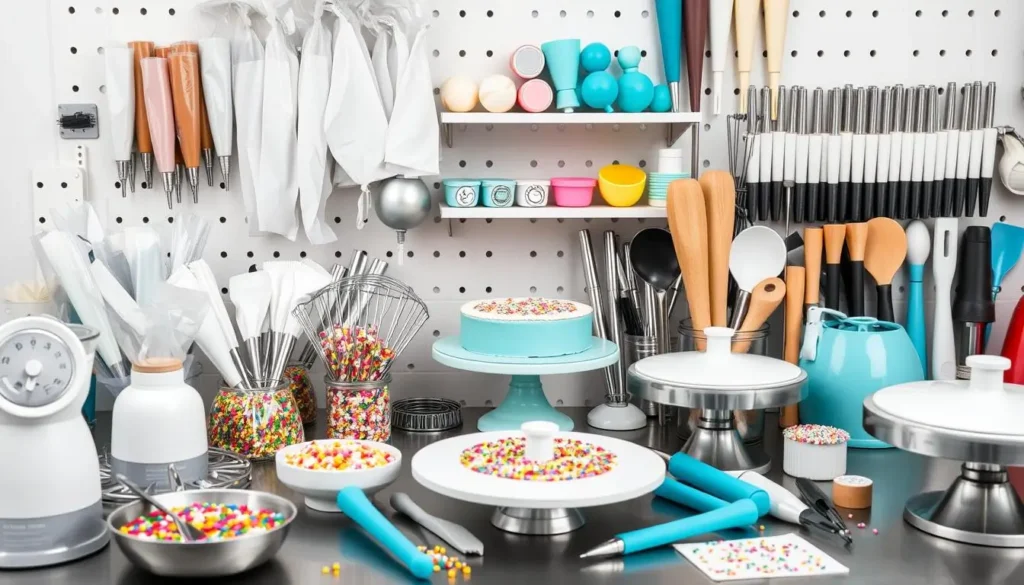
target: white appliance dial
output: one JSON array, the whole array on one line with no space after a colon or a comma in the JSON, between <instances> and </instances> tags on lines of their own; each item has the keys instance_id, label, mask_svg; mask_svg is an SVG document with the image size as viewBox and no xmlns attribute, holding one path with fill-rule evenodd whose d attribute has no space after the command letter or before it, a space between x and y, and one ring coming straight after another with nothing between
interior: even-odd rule
<instances>
[{"instance_id":1,"label":"white appliance dial","mask_svg":"<svg viewBox=\"0 0 1024 585\"><path fill-rule=\"evenodd\" d=\"M39 329L23 329L0 341L0 397L16 405L26 407L39 407L53 403L67 392L73 379L75 366L69 347L55 334Z\"/></svg>"}]
</instances>

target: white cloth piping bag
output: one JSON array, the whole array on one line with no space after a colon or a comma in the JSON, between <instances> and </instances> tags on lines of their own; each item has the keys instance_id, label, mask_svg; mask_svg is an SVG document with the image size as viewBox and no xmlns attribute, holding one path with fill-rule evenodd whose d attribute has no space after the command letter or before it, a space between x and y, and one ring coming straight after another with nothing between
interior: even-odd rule
<instances>
[{"instance_id":1,"label":"white cloth piping bag","mask_svg":"<svg viewBox=\"0 0 1024 585\"><path fill-rule=\"evenodd\" d=\"M202 82L206 109L214 144L226 190L230 190L230 163L233 147L234 116L232 94L232 74L230 42L226 38L210 37L198 41Z\"/></svg>"},{"instance_id":2,"label":"white cloth piping bag","mask_svg":"<svg viewBox=\"0 0 1024 585\"><path fill-rule=\"evenodd\" d=\"M110 115L109 123L113 155L117 168L118 179L121 186L122 197L126 197L128 186L134 193L134 185L129 180L129 164L132 159L132 152L135 130L135 119L134 50L128 47L106 47L104 51L105 79L106 96Z\"/></svg>"},{"instance_id":3,"label":"white cloth piping bag","mask_svg":"<svg viewBox=\"0 0 1024 585\"><path fill-rule=\"evenodd\" d=\"M713 115L719 115L721 111L724 76L726 65L728 44L734 5L734 0L712 0L710 4L709 27L713 92ZM741 92L745 90L741 87Z\"/></svg>"}]
</instances>

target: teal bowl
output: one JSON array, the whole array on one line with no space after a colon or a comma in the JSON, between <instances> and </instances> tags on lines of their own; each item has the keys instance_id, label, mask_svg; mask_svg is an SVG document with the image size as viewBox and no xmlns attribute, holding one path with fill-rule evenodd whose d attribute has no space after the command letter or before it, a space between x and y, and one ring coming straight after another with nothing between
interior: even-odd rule
<instances>
[{"instance_id":1,"label":"teal bowl","mask_svg":"<svg viewBox=\"0 0 1024 585\"><path fill-rule=\"evenodd\" d=\"M516 183L514 180L502 179L483 179L481 182L481 198L483 206L494 208L504 208L513 206Z\"/></svg>"},{"instance_id":2,"label":"teal bowl","mask_svg":"<svg viewBox=\"0 0 1024 585\"><path fill-rule=\"evenodd\" d=\"M480 199L480 193L481 181L477 180L455 179L448 179L443 181L445 196L445 202L450 207L457 207L461 208L478 206Z\"/></svg>"}]
</instances>

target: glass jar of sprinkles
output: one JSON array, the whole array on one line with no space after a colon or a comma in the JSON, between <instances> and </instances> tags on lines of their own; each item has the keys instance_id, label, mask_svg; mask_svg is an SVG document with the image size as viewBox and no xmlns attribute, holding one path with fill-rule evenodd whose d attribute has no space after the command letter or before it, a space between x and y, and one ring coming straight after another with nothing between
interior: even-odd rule
<instances>
[{"instance_id":1,"label":"glass jar of sprinkles","mask_svg":"<svg viewBox=\"0 0 1024 585\"><path fill-rule=\"evenodd\" d=\"M326 395L328 424L327 437L334 439L356 439L386 442L390 440L391 432L391 415L389 391L391 376L385 376L382 380L359 382L337 382L325 378L327 388Z\"/></svg>"},{"instance_id":2,"label":"glass jar of sprinkles","mask_svg":"<svg viewBox=\"0 0 1024 585\"><path fill-rule=\"evenodd\" d=\"M287 382L279 381L255 381L253 390L245 390L236 388L222 387L214 399L209 415L208 436L210 446L228 450L252 460L272 459L282 447L304 442L305 438L298 407Z\"/></svg>"},{"instance_id":3,"label":"glass jar of sprinkles","mask_svg":"<svg viewBox=\"0 0 1024 585\"><path fill-rule=\"evenodd\" d=\"M297 405L302 423L308 425L315 423L317 414L317 398L309 374L310 365L299 362L292 362L286 368L283 375L294 398Z\"/></svg>"}]
</instances>

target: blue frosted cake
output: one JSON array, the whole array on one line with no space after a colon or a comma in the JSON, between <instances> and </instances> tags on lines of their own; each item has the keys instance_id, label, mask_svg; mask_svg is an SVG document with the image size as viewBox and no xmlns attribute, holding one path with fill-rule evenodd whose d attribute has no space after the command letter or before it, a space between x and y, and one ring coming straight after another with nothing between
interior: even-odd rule
<instances>
[{"instance_id":1,"label":"blue frosted cake","mask_svg":"<svg viewBox=\"0 0 1024 585\"><path fill-rule=\"evenodd\" d=\"M470 352L503 357L554 357L584 352L590 348L592 343L592 307L571 301L536 298L508 298L473 301L462 306L460 335L463 348Z\"/></svg>"}]
</instances>

